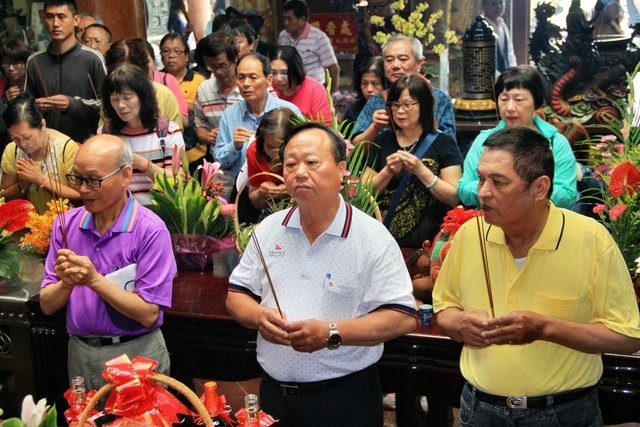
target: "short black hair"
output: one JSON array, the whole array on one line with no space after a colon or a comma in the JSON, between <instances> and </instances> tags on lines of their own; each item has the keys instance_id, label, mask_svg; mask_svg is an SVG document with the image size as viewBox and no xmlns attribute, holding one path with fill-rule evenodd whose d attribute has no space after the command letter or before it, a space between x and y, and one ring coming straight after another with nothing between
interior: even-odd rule
<instances>
[{"instance_id":1,"label":"short black hair","mask_svg":"<svg viewBox=\"0 0 640 427\"><path fill-rule=\"evenodd\" d=\"M303 17L308 21L309 11L307 4L301 0L287 0L283 6L283 13L289 11L293 11L295 17L299 18Z\"/></svg>"},{"instance_id":2,"label":"short black hair","mask_svg":"<svg viewBox=\"0 0 640 427\"><path fill-rule=\"evenodd\" d=\"M344 137L330 127L322 123L310 121L306 121L294 127L285 137L280 147L279 154L280 161L284 163L284 152L286 147L292 138L297 134L303 131L311 129L320 129L329 135L332 144L331 149L336 164L342 161L346 161L346 144Z\"/></svg>"},{"instance_id":3,"label":"short black hair","mask_svg":"<svg viewBox=\"0 0 640 427\"><path fill-rule=\"evenodd\" d=\"M530 92L534 100L534 107L537 109L543 106L545 102L546 89L544 80L541 74L535 67L527 65L519 65L506 69L498 78L495 85L495 94L496 100L503 91L507 91L513 89L524 89Z\"/></svg>"},{"instance_id":4,"label":"short black hair","mask_svg":"<svg viewBox=\"0 0 640 427\"><path fill-rule=\"evenodd\" d=\"M173 32L169 32L162 37L159 47L162 49L163 44L167 42L175 40L179 40L182 43L184 52L188 53L190 49L189 48L188 42L186 38L180 34Z\"/></svg>"},{"instance_id":5,"label":"short black hair","mask_svg":"<svg viewBox=\"0 0 640 427\"><path fill-rule=\"evenodd\" d=\"M75 1L76 0L45 0L43 9L45 12L48 8L53 7L65 6L65 5L69 8L73 15L77 15L77 5Z\"/></svg>"},{"instance_id":6,"label":"short black hair","mask_svg":"<svg viewBox=\"0 0 640 427\"><path fill-rule=\"evenodd\" d=\"M196 47L194 58L196 62L202 69L206 69L206 65L204 61L204 57L214 57L224 53L232 64L236 62L238 55L238 49L233 35L224 31L216 31L199 40Z\"/></svg>"},{"instance_id":7,"label":"short black hair","mask_svg":"<svg viewBox=\"0 0 640 427\"><path fill-rule=\"evenodd\" d=\"M268 156L264 148L264 138L268 135L275 135L285 137L295 125L294 120L297 116L292 110L286 107L282 107L270 111L264 114L256 131L255 140L258 155L267 161L271 160Z\"/></svg>"},{"instance_id":8,"label":"short black hair","mask_svg":"<svg viewBox=\"0 0 640 427\"><path fill-rule=\"evenodd\" d=\"M145 73L149 74L149 55L146 44L146 40L141 39L123 40L125 39L114 42L104 56L108 74L117 67L126 63L132 64L137 66L144 70Z\"/></svg>"},{"instance_id":9,"label":"short black hair","mask_svg":"<svg viewBox=\"0 0 640 427\"><path fill-rule=\"evenodd\" d=\"M21 39L15 38L17 39L12 39L3 44L0 48L0 59L3 63L6 62L10 62L26 64L28 58L31 53L31 50L27 44Z\"/></svg>"},{"instance_id":10,"label":"short black hair","mask_svg":"<svg viewBox=\"0 0 640 427\"><path fill-rule=\"evenodd\" d=\"M550 180L550 185L547 196L549 198L553 190L554 168L554 157L548 140L541 134L537 131L527 127L518 126L516 127L508 127L500 130L489 136L484 143L483 146L487 148L505 151L511 155L513 159L513 169L518 177L529 187L535 179L546 175Z\"/></svg>"},{"instance_id":11,"label":"short black hair","mask_svg":"<svg viewBox=\"0 0 640 427\"><path fill-rule=\"evenodd\" d=\"M235 36L244 35L247 39L248 43L251 44L255 43L256 35L254 28L247 22L243 20L237 19L231 19L222 25L222 30L230 33Z\"/></svg>"}]
</instances>

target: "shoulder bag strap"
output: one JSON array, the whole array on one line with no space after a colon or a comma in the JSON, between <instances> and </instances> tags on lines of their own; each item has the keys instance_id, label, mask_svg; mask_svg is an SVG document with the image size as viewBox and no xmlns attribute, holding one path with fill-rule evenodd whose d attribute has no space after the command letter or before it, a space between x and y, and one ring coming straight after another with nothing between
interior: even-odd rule
<instances>
[{"instance_id":1,"label":"shoulder bag strap","mask_svg":"<svg viewBox=\"0 0 640 427\"><path fill-rule=\"evenodd\" d=\"M388 210L383 222L386 227L388 228L395 214L396 209L405 190L410 180L413 175L408 172L403 172L401 179L392 199ZM441 131L435 130L425 136L416 150L415 156L421 159L433 143Z\"/></svg>"}]
</instances>

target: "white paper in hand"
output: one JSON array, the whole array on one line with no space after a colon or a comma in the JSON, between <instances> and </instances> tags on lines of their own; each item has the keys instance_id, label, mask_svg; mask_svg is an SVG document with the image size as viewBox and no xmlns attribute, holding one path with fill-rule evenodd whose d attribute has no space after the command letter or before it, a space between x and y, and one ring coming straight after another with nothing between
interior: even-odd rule
<instances>
[{"instance_id":1,"label":"white paper in hand","mask_svg":"<svg viewBox=\"0 0 640 427\"><path fill-rule=\"evenodd\" d=\"M111 282L114 283L123 289L130 292L135 292L135 281L136 277L137 263L133 263L126 266L106 275L105 274L105 278Z\"/></svg>"}]
</instances>

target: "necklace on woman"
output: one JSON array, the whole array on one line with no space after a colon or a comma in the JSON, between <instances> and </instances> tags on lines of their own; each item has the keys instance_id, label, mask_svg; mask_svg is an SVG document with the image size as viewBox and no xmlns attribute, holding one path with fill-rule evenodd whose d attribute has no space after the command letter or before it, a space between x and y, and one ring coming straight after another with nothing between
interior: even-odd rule
<instances>
[{"instance_id":1,"label":"necklace on woman","mask_svg":"<svg viewBox=\"0 0 640 427\"><path fill-rule=\"evenodd\" d=\"M399 147L405 151L411 153L420 139L420 137L417 138L412 144L406 145L402 145L404 142L404 138L402 138L399 134L397 137Z\"/></svg>"}]
</instances>

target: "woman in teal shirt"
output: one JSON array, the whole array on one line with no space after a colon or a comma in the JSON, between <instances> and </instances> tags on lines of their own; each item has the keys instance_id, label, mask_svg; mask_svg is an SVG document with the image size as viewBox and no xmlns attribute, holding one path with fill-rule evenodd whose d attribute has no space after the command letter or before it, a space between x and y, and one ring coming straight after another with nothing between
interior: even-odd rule
<instances>
[{"instance_id":1,"label":"woman in teal shirt","mask_svg":"<svg viewBox=\"0 0 640 427\"><path fill-rule=\"evenodd\" d=\"M464 161L462 178L459 180L457 189L460 200L466 206L479 206L478 195L478 181L477 168L482 152L484 141L495 132L506 127L525 126L536 130L548 139L554 156L555 164L552 195L551 200L557 207L572 208L578 200L578 192L576 187L577 169L576 160L569 143L556 127L539 118L534 112L544 104L545 86L541 75L535 67L525 65L510 68L500 75L496 83L494 93L498 94L497 103L501 120L496 127L482 131L474 140Z\"/></svg>"}]
</instances>

